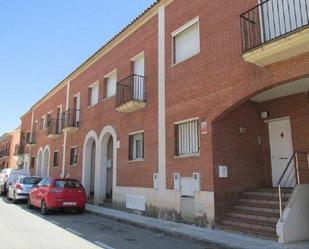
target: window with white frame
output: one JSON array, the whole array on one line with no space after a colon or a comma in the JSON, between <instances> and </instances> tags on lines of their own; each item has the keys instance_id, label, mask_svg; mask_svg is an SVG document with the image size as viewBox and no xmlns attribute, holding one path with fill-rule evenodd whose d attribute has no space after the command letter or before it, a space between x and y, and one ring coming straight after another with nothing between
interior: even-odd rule
<instances>
[{"instance_id":1,"label":"window with white frame","mask_svg":"<svg viewBox=\"0 0 309 249\"><path fill-rule=\"evenodd\" d=\"M45 116L43 116L42 118L41 116L40 123L40 129L41 131L44 130L45 126Z\"/></svg>"},{"instance_id":2,"label":"window with white frame","mask_svg":"<svg viewBox=\"0 0 309 249\"><path fill-rule=\"evenodd\" d=\"M55 167L59 166L59 151L54 151L53 162L53 166Z\"/></svg>"},{"instance_id":3,"label":"window with white frame","mask_svg":"<svg viewBox=\"0 0 309 249\"><path fill-rule=\"evenodd\" d=\"M137 133L129 135L129 160L140 160L144 158L144 133L142 132L138 132L140 133Z\"/></svg>"},{"instance_id":4,"label":"window with white frame","mask_svg":"<svg viewBox=\"0 0 309 249\"><path fill-rule=\"evenodd\" d=\"M70 165L72 166L76 166L77 164L78 152L78 148L76 147L71 147L70 154Z\"/></svg>"},{"instance_id":5,"label":"window with white frame","mask_svg":"<svg viewBox=\"0 0 309 249\"><path fill-rule=\"evenodd\" d=\"M189 155L199 154L199 135L198 120L190 120L192 121L188 121L177 123L175 125L175 152L176 156Z\"/></svg>"},{"instance_id":6,"label":"window with white frame","mask_svg":"<svg viewBox=\"0 0 309 249\"><path fill-rule=\"evenodd\" d=\"M113 71L113 72L109 74L109 75L105 77L105 81L106 87L105 86L106 92L105 97L108 98L114 96L116 93L116 86L117 76L116 71Z\"/></svg>"},{"instance_id":7,"label":"window with white frame","mask_svg":"<svg viewBox=\"0 0 309 249\"><path fill-rule=\"evenodd\" d=\"M200 43L199 22L199 18L197 17L174 32L172 33L173 45L173 64L175 64L185 60L199 53L200 51Z\"/></svg>"},{"instance_id":8,"label":"window with white frame","mask_svg":"<svg viewBox=\"0 0 309 249\"><path fill-rule=\"evenodd\" d=\"M97 104L98 103L99 95L99 86L98 82L94 84L89 87L89 106L92 106Z\"/></svg>"}]
</instances>

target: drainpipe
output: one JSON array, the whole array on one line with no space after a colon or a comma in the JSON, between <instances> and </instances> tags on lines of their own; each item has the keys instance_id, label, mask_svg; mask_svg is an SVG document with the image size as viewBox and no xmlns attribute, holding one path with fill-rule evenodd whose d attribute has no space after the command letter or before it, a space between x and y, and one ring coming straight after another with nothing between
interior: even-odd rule
<instances>
[{"instance_id":1,"label":"drainpipe","mask_svg":"<svg viewBox=\"0 0 309 249\"><path fill-rule=\"evenodd\" d=\"M65 169L66 155L66 151L67 135L67 131L64 132L63 149L62 166L62 168L61 177L65 177ZM69 108L69 101L70 85L70 81L69 79L67 84L66 101L66 106L65 110L66 112Z\"/></svg>"}]
</instances>

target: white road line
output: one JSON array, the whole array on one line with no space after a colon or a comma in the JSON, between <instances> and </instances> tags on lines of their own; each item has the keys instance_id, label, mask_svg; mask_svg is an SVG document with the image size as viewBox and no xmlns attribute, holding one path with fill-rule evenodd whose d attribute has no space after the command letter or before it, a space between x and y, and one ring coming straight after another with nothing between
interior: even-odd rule
<instances>
[{"instance_id":1,"label":"white road line","mask_svg":"<svg viewBox=\"0 0 309 249\"><path fill-rule=\"evenodd\" d=\"M82 235L83 234L75 230L70 228L66 228L66 230L70 232L79 236L80 236Z\"/></svg>"},{"instance_id":2,"label":"white road line","mask_svg":"<svg viewBox=\"0 0 309 249\"><path fill-rule=\"evenodd\" d=\"M112 247L107 245L100 241L95 241L94 243L105 249L116 249Z\"/></svg>"}]
</instances>

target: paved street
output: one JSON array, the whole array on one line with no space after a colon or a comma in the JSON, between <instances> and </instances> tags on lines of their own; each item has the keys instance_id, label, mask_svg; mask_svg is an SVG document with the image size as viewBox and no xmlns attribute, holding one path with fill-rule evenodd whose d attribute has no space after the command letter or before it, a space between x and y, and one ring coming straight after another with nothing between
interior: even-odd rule
<instances>
[{"instance_id":1,"label":"paved street","mask_svg":"<svg viewBox=\"0 0 309 249\"><path fill-rule=\"evenodd\" d=\"M69 249L73 248L90 249L100 248L111 249L162 249L166 248L189 249L228 249L228 248L212 244L198 243L194 241L171 237L164 234L156 233L113 221L88 213L80 215L69 213L53 213L44 217L40 215L39 210L27 210L25 204L15 205L0 197L0 249Z\"/></svg>"}]
</instances>

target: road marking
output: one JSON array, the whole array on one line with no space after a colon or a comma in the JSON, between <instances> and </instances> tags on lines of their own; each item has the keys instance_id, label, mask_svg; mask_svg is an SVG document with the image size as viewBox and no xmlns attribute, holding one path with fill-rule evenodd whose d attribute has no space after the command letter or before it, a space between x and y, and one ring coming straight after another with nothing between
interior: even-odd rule
<instances>
[{"instance_id":1,"label":"road marking","mask_svg":"<svg viewBox=\"0 0 309 249\"><path fill-rule=\"evenodd\" d=\"M105 249L114 249L116 248L111 247L100 241L95 241L94 243Z\"/></svg>"},{"instance_id":2,"label":"road marking","mask_svg":"<svg viewBox=\"0 0 309 249\"><path fill-rule=\"evenodd\" d=\"M66 230L70 232L79 236L80 236L82 235L83 234L75 230L70 228L66 228Z\"/></svg>"}]
</instances>

